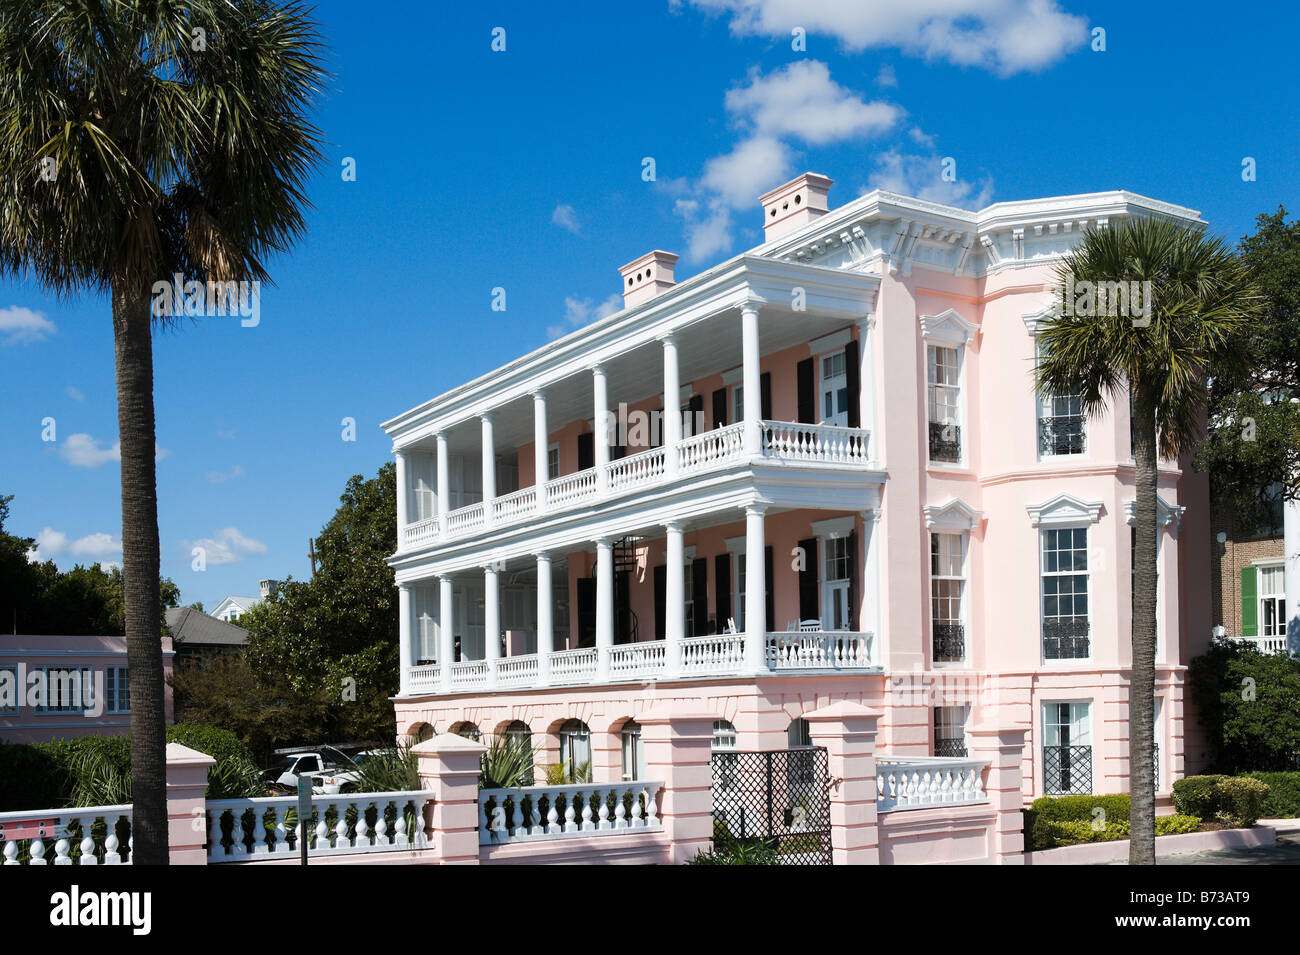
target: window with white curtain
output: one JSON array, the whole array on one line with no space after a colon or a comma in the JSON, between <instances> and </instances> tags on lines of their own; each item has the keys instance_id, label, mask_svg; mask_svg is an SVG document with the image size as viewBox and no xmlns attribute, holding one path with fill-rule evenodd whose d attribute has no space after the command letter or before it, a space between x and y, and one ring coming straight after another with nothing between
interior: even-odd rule
<instances>
[{"instance_id":1,"label":"window with white curtain","mask_svg":"<svg viewBox=\"0 0 1300 955\"><path fill-rule=\"evenodd\" d=\"M642 742L642 732L640 724L633 720L629 720L624 724L621 734L622 756L622 779L627 780L644 780L648 775L644 748Z\"/></svg>"},{"instance_id":2,"label":"window with white curtain","mask_svg":"<svg viewBox=\"0 0 1300 955\"><path fill-rule=\"evenodd\" d=\"M591 779L592 754L590 732L589 726L580 720L572 719L563 724L560 731L560 761L570 782L585 782Z\"/></svg>"},{"instance_id":3,"label":"window with white curtain","mask_svg":"<svg viewBox=\"0 0 1300 955\"><path fill-rule=\"evenodd\" d=\"M852 555L850 537L829 537L822 540L821 551L823 555L823 628L827 630L851 630L852 609L849 605L850 599Z\"/></svg>"}]
</instances>

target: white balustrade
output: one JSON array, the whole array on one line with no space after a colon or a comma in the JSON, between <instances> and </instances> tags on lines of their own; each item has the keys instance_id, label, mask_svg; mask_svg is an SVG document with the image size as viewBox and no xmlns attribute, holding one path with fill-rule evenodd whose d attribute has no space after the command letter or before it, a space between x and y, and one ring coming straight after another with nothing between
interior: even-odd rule
<instances>
[{"instance_id":1,"label":"white balustrade","mask_svg":"<svg viewBox=\"0 0 1300 955\"><path fill-rule=\"evenodd\" d=\"M597 669L597 648L591 647L553 652L550 659L551 677L553 683L578 683L589 682L594 679Z\"/></svg>"},{"instance_id":2,"label":"white balustrade","mask_svg":"<svg viewBox=\"0 0 1300 955\"><path fill-rule=\"evenodd\" d=\"M663 782L623 781L614 783L579 783L556 786L540 786L506 789L482 789L479 794L479 844L491 845L595 835L661 831L658 801Z\"/></svg>"},{"instance_id":3,"label":"white balustrade","mask_svg":"<svg viewBox=\"0 0 1300 955\"><path fill-rule=\"evenodd\" d=\"M446 527L448 535L453 535L481 527L484 523L484 516L485 512L483 503L479 502L450 512L446 516Z\"/></svg>"},{"instance_id":4,"label":"white balustrade","mask_svg":"<svg viewBox=\"0 0 1300 955\"><path fill-rule=\"evenodd\" d=\"M428 848L430 842L425 822L425 806L431 801L429 792L412 791L337 795L315 795L312 800L313 814L307 821L309 858L322 855L374 853ZM298 858L299 852L297 841L302 832L301 820L297 819L297 796L207 801L208 864L242 862L264 857Z\"/></svg>"},{"instance_id":5,"label":"white balustrade","mask_svg":"<svg viewBox=\"0 0 1300 955\"><path fill-rule=\"evenodd\" d=\"M1260 653L1268 655L1275 654L1284 654L1288 652L1287 635L1243 637L1229 638L1234 641L1254 646Z\"/></svg>"},{"instance_id":6,"label":"white balustrade","mask_svg":"<svg viewBox=\"0 0 1300 955\"><path fill-rule=\"evenodd\" d=\"M441 670L439 664L421 664L409 668L409 679L408 684L411 690L433 690L439 687Z\"/></svg>"},{"instance_id":7,"label":"white balustrade","mask_svg":"<svg viewBox=\"0 0 1300 955\"><path fill-rule=\"evenodd\" d=\"M546 486L546 497L548 510L554 510L595 497L597 485L595 469L587 469L582 471L559 477L548 482Z\"/></svg>"},{"instance_id":8,"label":"white balustrade","mask_svg":"<svg viewBox=\"0 0 1300 955\"><path fill-rule=\"evenodd\" d=\"M770 670L834 669L859 669L873 667L873 634L843 631L799 632L769 633L767 637L767 661Z\"/></svg>"},{"instance_id":9,"label":"white balustrade","mask_svg":"<svg viewBox=\"0 0 1300 955\"><path fill-rule=\"evenodd\" d=\"M528 487L494 499L492 503L494 522L512 521L531 514L536 510L537 496L535 487Z\"/></svg>"},{"instance_id":10,"label":"white balustrade","mask_svg":"<svg viewBox=\"0 0 1300 955\"><path fill-rule=\"evenodd\" d=\"M537 682L539 670L539 659L537 654L527 654L500 658L497 662L497 683L498 687L513 686L528 686Z\"/></svg>"},{"instance_id":11,"label":"white balustrade","mask_svg":"<svg viewBox=\"0 0 1300 955\"><path fill-rule=\"evenodd\" d=\"M608 465L609 487L611 491L624 490L656 483L665 471L665 452L663 448L652 449L613 461Z\"/></svg>"},{"instance_id":12,"label":"white balustrade","mask_svg":"<svg viewBox=\"0 0 1300 955\"><path fill-rule=\"evenodd\" d=\"M409 524L404 528L403 537L405 544L414 545L433 540L438 536L440 528L440 520L436 517Z\"/></svg>"},{"instance_id":13,"label":"white balustrade","mask_svg":"<svg viewBox=\"0 0 1300 955\"><path fill-rule=\"evenodd\" d=\"M877 793L877 808L879 812L981 803L986 801L982 773L989 763L977 759L940 757L895 757L881 756L876 759Z\"/></svg>"},{"instance_id":14,"label":"white balustrade","mask_svg":"<svg viewBox=\"0 0 1300 955\"><path fill-rule=\"evenodd\" d=\"M763 421L762 426L762 448L766 457L790 461L841 464L865 464L869 461L868 454L869 431L858 428L770 421Z\"/></svg>"},{"instance_id":15,"label":"white balustrade","mask_svg":"<svg viewBox=\"0 0 1300 955\"><path fill-rule=\"evenodd\" d=\"M666 643L662 641L644 641L613 646L610 650L610 671L612 675L632 677L653 675L663 671L666 664Z\"/></svg>"},{"instance_id":16,"label":"white balustrade","mask_svg":"<svg viewBox=\"0 0 1300 955\"><path fill-rule=\"evenodd\" d=\"M85 865L131 865L132 825L132 805L22 811L0 813L0 855L5 866Z\"/></svg>"},{"instance_id":17,"label":"white balustrade","mask_svg":"<svg viewBox=\"0 0 1300 955\"><path fill-rule=\"evenodd\" d=\"M687 638L681 641L681 673L693 675L712 673L738 673L744 666L744 634L717 634L704 636Z\"/></svg>"},{"instance_id":18,"label":"white balustrade","mask_svg":"<svg viewBox=\"0 0 1300 955\"><path fill-rule=\"evenodd\" d=\"M744 424L738 423L722 428L704 432L683 440L678 444L679 465L681 473L696 472L738 460L743 456Z\"/></svg>"},{"instance_id":19,"label":"white balustrade","mask_svg":"<svg viewBox=\"0 0 1300 955\"><path fill-rule=\"evenodd\" d=\"M451 663L451 686L452 690L467 689L477 689L486 687L489 681L490 665L487 660L471 660Z\"/></svg>"}]
</instances>

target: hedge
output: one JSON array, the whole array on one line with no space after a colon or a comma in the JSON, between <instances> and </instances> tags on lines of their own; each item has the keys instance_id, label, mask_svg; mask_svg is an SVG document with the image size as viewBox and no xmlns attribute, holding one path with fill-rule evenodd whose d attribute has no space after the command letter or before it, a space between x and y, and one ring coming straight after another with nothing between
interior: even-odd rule
<instances>
[{"instance_id":1,"label":"hedge","mask_svg":"<svg viewBox=\"0 0 1300 955\"><path fill-rule=\"evenodd\" d=\"M1261 818L1291 818L1300 817L1300 772L1253 772L1245 774L1250 778L1259 780L1269 785L1269 793L1264 802Z\"/></svg>"},{"instance_id":2,"label":"hedge","mask_svg":"<svg viewBox=\"0 0 1300 955\"><path fill-rule=\"evenodd\" d=\"M1031 835L1032 849L1036 851L1070 845L1128 839L1131 831L1129 821L1112 821L1100 824L1078 819L1052 821L1038 817ZM1203 822L1200 818L1181 814L1166 816L1157 816L1155 822L1156 835L1160 836L1193 832L1197 831Z\"/></svg>"},{"instance_id":3,"label":"hedge","mask_svg":"<svg viewBox=\"0 0 1300 955\"><path fill-rule=\"evenodd\" d=\"M1103 823L1128 822L1130 818L1130 796L1126 793L1105 795L1043 796L1034 801L1032 807L1039 819L1049 822L1084 822L1091 825L1095 819L1100 819ZM1101 815L1094 814L1097 807L1103 811Z\"/></svg>"},{"instance_id":4,"label":"hedge","mask_svg":"<svg viewBox=\"0 0 1300 955\"><path fill-rule=\"evenodd\" d=\"M1174 805L1178 812L1199 815L1203 818L1213 818L1235 828L1252 827L1263 813L1271 790L1267 783L1252 777L1216 776L1189 776L1174 783L1172 793Z\"/></svg>"}]
</instances>

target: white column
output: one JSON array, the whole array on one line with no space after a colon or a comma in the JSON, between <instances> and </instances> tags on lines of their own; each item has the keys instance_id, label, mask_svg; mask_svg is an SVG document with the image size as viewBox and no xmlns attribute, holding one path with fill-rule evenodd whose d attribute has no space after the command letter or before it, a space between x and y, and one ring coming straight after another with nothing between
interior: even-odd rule
<instances>
[{"instance_id":1,"label":"white column","mask_svg":"<svg viewBox=\"0 0 1300 955\"><path fill-rule=\"evenodd\" d=\"M764 506L753 505L746 507L746 563L745 650L746 668L751 672L758 673L767 671L766 648L766 580Z\"/></svg>"},{"instance_id":2,"label":"white column","mask_svg":"<svg viewBox=\"0 0 1300 955\"><path fill-rule=\"evenodd\" d=\"M484 565L484 583L485 605L484 609L485 659L488 664L488 687L494 686L496 680L497 664L501 656L501 635L499 601L498 571L495 564Z\"/></svg>"},{"instance_id":3,"label":"white column","mask_svg":"<svg viewBox=\"0 0 1300 955\"><path fill-rule=\"evenodd\" d=\"M412 590L408 584L399 584L399 696L408 695L412 652Z\"/></svg>"},{"instance_id":4,"label":"white column","mask_svg":"<svg viewBox=\"0 0 1300 955\"><path fill-rule=\"evenodd\" d=\"M664 389L662 426L663 430L663 444L665 451L665 472L669 475L676 474L679 468L678 455L678 445L682 438L682 424L679 368L676 338L670 335L662 338L663 352L663 375Z\"/></svg>"},{"instance_id":5,"label":"white column","mask_svg":"<svg viewBox=\"0 0 1300 955\"><path fill-rule=\"evenodd\" d=\"M1287 501L1284 505L1284 575L1287 647L1291 656L1300 656L1300 501Z\"/></svg>"},{"instance_id":6,"label":"white column","mask_svg":"<svg viewBox=\"0 0 1300 955\"><path fill-rule=\"evenodd\" d=\"M614 585L612 541L607 537L596 540L597 548L596 638L598 656L597 679L608 680L610 663L609 654L613 645L614 629Z\"/></svg>"},{"instance_id":7,"label":"white column","mask_svg":"<svg viewBox=\"0 0 1300 955\"><path fill-rule=\"evenodd\" d=\"M405 530L408 520L408 508L410 492L406 452L398 449L395 453L396 475L397 531L397 548L399 552L403 549Z\"/></svg>"},{"instance_id":8,"label":"white column","mask_svg":"<svg viewBox=\"0 0 1300 955\"><path fill-rule=\"evenodd\" d=\"M869 314L858 323L859 341L859 412L860 428L870 431L868 450L868 460L878 460L877 447L878 437L876 431L874 417L874 330L876 322L875 314Z\"/></svg>"},{"instance_id":9,"label":"white column","mask_svg":"<svg viewBox=\"0 0 1300 955\"><path fill-rule=\"evenodd\" d=\"M685 636L685 617L684 584L685 570L683 525L677 521L665 524L667 534L666 563L665 608L666 671L669 676L680 672L681 641ZM697 595L696 599L700 599L703 595Z\"/></svg>"},{"instance_id":10,"label":"white column","mask_svg":"<svg viewBox=\"0 0 1300 955\"><path fill-rule=\"evenodd\" d=\"M535 450L534 473L534 481L536 497L536 512L543 513L546 509L546 485L549 479L548 463L549 455L549 433L547 423L546 395L543 391L533 393L534 407L534 446Z\"/></svg>"},{"instance_id":11,"label":"white column","mask_svg":"<svg viewBox=\"0 0 1300 955\"><path fill-rule=\"evenodd\" d=\"M445 533L449 498L449 463L446 436L439 432L436 436L437 451L436 456L436 473L437 495L436 508L439 519L440 531Z\"/></svg>"},{"instance_id":12,"label":"white column","mask_svg":"<svg viewBox=\"0 0 1300 955\"><path fill-rule=\"evenodd\" d=\"M747 304L742 307L742 359L744 430L744 447L747 454L756 455L761 452L761 387L760 352L757 305Z\"/></svg>"},{"instance_id":13,"label":"white column","mask_svg":"<svg viewBox=\"0 0 1300 955\"><path fill-rule=\"evenodd\" d=\"M602 365L598 364L592 367L593 385L593 438L594 464L597 474L597 488L602 491L607 487L609 455L609 446L607 418L608 414L608 400L606 372Z\"/></svg>"},{"instance_id":14,"label":"white column","mask_svg":"<svg viewBox=\"0 0 1300 955\"><path fill-rule=\"evenodd\" d=\"M451 671L454 658L454 638L455 624L453 590L453 582L451 577L443 575L439 580L439 649L438 658L442 686L444 691L451 691Z\"/></svg>"},{"instance_id":15,"label":"white column","mask_svg":"<svg viewBox=\"0 0 1300 955\"><path fill-rule=\"evenodd\" d=\"M492 414L486 413L481 416L482 454L482 497L485 524L492 524L493 514L492 503L496 495L495 453Z\"/></svg>"},{"instance_id":16,"label":"white column","mask_svg":"<svg viewBox=\"0 0 1300 955\"><path fill-rule=\"evenodd\" d=\"M883 547L883 538L880 534L880 510L863 511L863 549L861 562L863 567L863 598L869 603L862 613L860 626L873 634L871 646L871 664L880 665L883 660L881 596L881 555Z\"/></svg>"},{"instance_id":17,"label":"white column","mask_svg":"<svg viewBox=\"0 0 1300 955\"><path fill-rule=\"evenodd\" d=\"M538 553L536 557L537 565L537 643L538 665L538 685L544 686L550 683L550 656L554 649L552 577L551 557L549 553Z\"/></svg>"}]
</instances>

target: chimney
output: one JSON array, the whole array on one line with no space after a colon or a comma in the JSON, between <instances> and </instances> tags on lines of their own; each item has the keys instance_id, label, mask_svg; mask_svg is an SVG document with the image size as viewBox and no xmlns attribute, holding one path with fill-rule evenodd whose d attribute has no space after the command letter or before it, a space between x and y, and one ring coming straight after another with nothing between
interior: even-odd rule
<instances>
[{"instance_id":1,"label":"chimney","mask_svg":"<svg viewBox=\"0 0 1300 955\"><path fill-rule=\"evenodd\" d=\"M623 291L625 307L632 307L649 300L675 284L673 273L675 264L679 257L675 254L659 250L655 250L644 255L623 266L619 270L623 280Z\"/></svg>"},{"instance_id":2,"label":"chimney","mask_svg":"<svg viewBox=\"0 0 1300 955\"><path fill-rule=\"evenodd\" d=\"M271 597L278 591L280 583L278 580L267 579L259 581L259 594L264 599Z\"/></svg>"},{"instance_id":3,"label":"chimney","mask_svg":"<svg viewBox=\"0 0 1300 955\"><path fill-rule=\"evenodd\" d=\"M807 172L760 197L759 201L763 208L765 242L770 242L803 226L826 213L828 209L828 191L834 180L815 173Z\"/></svg>"}]
</instances>

